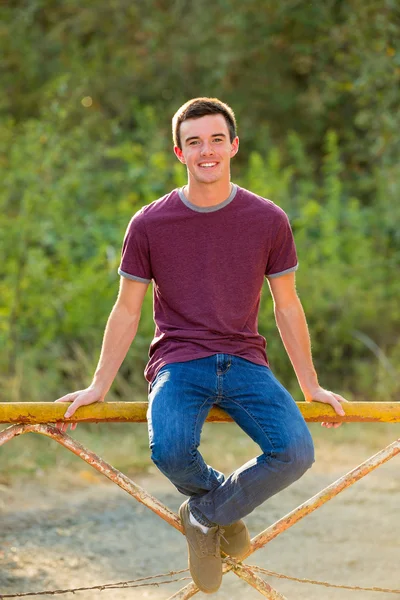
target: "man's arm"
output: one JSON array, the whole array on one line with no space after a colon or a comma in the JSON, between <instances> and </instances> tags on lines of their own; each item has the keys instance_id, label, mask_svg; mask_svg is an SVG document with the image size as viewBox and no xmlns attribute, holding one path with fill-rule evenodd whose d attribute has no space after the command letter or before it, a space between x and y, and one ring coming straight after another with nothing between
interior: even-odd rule
<instances>
[{"instance_id":1,"label":"man's arm","mask_svg":"<svg viewBox=\"0 0 400 600\"><path fill-rule=\"evenodd\" d=\"M268 280L274 303L275 318L279 332L287 353L291 361L306 401L317 401L330 404L338 415L345 415L341 402L347 402L342 396L324 389L319 385L317 375L312 360L310 339L305 315L295 287L295 273L289 273L279 277ZM329 427L340 424L323 423Z\"/></svg>"},{"instance_id":2,"label":"man's arm","mask_svg":"<svg viewBox=\"0 0 400 600\"><path fill-rule=\"evenodd\" d=\"M110 314L105 330L100 357L92 382L88 388L71 393L60 398L55 402L72 402L64 415L67 419L81 406L103 401L121 365L136 334L138 328L143 301L147 290L148 284L121 277L118 298ZM59 425L60 431L66 431L68 424ZM75 425L70 428L75 429Z\"/></svg>"}]
</instances>

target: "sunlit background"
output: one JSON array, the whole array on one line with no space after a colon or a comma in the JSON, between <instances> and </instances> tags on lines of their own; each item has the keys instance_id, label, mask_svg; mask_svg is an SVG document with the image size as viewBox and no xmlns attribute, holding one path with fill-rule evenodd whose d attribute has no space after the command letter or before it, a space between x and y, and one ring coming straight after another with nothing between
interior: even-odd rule
<instances>
[{"instance_id":1,"label":"sunlit background","mask_svg":"<svg viewBox=\"0 0 400 600\"><path fill-rule=\"evenodd\" d=\"M186 171L172 153L171 118L179 106L193 96L216 96L233 106L239 125L240 151L233 161L233 181L277 203L288 213L295 235L300 264L296 282L309 322L314 358L321 385L356 401L398 401L400 397L400 6L398 0L93 0L18 0L0 3L0 401L53 401L61 395L88 386L97 362L106 321L120 285L117 271L124 232L131 217L139 208L185 183ZM187 567L185 539L71 453L45 436L28 434L0 447L0 594L80 587L135 578ZM389 462L256 554L256 564L291 575L351 585L399 587L395 558L398 554L398 466ZM398 423L351 423L330 430L309 424L316 447L316 463L302 479L258 508L246 519L252 536L400 436ZM175 511L183 500L151 462L145 424L80 424L72 436L139 483ZM143 308L139 332L111 390L107 400L146 400L147 387L143 373L154 328L150 290ZM207 462L227 474L260 451L235 424L205 424L200 449ZM275 325L269 291L265 285L258 327L267 340L269 361L277 376L299 401L303 399ZM286 597L299 600L321 599L320 588L288 581L271 581ZM232 600L257 597L231 573L215 597ZM105 598L167 598L170 586L137 591L114 591ZM353 591L323 589L322 598L351 600ZM81 600L95 600L101 592L80 592ZM363 592L363 600L375 595Z\"/></svg>"},{"instance_id":2,"label":"sunlit background","mask_svg":"<svg viewBox=\"0 0 400 600\"><path fill-rule=\"evenodd\" d=\"M289 213L301 262L296 281L309 321L314 357L321 384L356 400L397 400L399 391L400 333L400 176L399 143L400 21L398 4L394 1L364 0L314 2L247 0L216 0L208 4L181 0L97 0L91 4L71 0L29 0L1 5L0 45L1 67L0 118L0 282L1 388L3 401L49 400L89 384L99 352L104 326L118 289L117 267L125 228L134 211L185 182L185 172L172 153L170 125L172 115L185 100L199 95L216 96L233 106L238 120L241 149L233 164L234 181L272 200ZM110 393L109 399L142 399L146 391L143 371L154 327L150 292L143 309L140 331ZM259 323L260 332L267 338L271 367L297 399L301 398L295 378L277 333L266 285Z\"/></svg>"}]
</instances>

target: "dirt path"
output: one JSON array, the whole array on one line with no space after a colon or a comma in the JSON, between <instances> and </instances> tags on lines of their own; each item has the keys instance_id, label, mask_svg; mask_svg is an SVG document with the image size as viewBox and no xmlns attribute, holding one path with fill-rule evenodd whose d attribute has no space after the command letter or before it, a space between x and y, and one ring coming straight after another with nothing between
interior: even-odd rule
<instances>
[{"instance_id":1,"label":"dirt path","mask_svg":"<svg viewBox=\"0 0 400 600\"><path fill-rule=\"evenodd\" d=\"M116 486L105 482L84 466L73 481L53 480L44 476L24 485L0 486L0 595L93 585L131 579L186 568L186 544L182 536ZM343 584L400 588L399 551L400 517L400 481L398 475L399 459L395 458L280 536L250 558L249 562L276 571L296 576L326 580ZM313 469L294 485L266 503L246 519L252 535L257 533L370 455L371 451L354 446L351 457L347 452L317 461ZM400 595L342 591L269 578L270 583L290 600L358 600L377 600L384 597L400 599ZM152 588L81 592L75 596L81 600L119 600L138 599L165 600L185 583ZM155 475L136 480L172 509L176 511L183 498L164 478ZM262 596L230 573L225 577L220 591L212 597L218 600L251 600ZM202 593L197 598L207 598ZM70 594L59 597L71 598Z\"/></svg>"}]
</instances>

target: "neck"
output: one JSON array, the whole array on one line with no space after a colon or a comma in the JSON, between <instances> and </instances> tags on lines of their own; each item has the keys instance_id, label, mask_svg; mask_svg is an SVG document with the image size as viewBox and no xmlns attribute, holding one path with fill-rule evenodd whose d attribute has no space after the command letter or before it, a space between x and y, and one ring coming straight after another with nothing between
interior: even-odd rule
<instances>
[{"instance_id":1,"label":"neck","mask_svg":"<svg viewBox=\"0 0 400 600\"><path fill-rule=\"evenodd\" d=\"M229 180L225 181L220 181L207 184L195 181L189 179L188 184L183 189L185 195L192 204L204 207L212 206L220 204L228 198L232 190L232 186Z\"/></svg>"}]
</instances>

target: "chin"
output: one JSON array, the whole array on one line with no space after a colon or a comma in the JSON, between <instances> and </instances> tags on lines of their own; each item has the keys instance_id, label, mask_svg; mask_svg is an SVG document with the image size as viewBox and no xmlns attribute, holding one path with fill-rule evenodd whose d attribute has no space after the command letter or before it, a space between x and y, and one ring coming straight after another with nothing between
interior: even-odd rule
<instances>
[{"instance_id":1,"label":"chin","mask_svg":"<svg viewBox=\"0 0 400 600\"><path fill-rule=\"evenodd\" d=\"M205 176L196 177L196 179L199 183L210 184L215 183L221 180L222 179L220 175L211 175L203 177Z\"/></svg>"}]
</instances>

